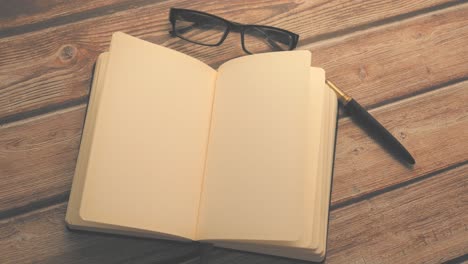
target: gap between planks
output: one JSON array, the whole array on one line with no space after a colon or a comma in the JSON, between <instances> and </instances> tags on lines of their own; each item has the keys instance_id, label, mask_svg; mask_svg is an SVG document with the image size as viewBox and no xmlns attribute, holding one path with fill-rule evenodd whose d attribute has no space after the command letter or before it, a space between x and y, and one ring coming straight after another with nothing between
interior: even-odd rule
<instances>
[{"instance_id":1,"label":"gap between planks","mask_svg":"<svg viewBox=\"0 0 468 264\"><path fill-rule=\"evenodd\" d=\"M443 4L441 9L434 9L437 7L428 8L408 13L408 17L404 14L382 20L387 22L377 21L358 27L346 29L313 37L311 41L323 41L314 44L320 44L327 40L337 40L341 37L345 37L360 33L352 31L361 31L377 27L386 26L385 23L396 23L400 19L410 19L417 16L447 8L466 2L464 1L454 1L454 2ZM438 175L441 173L446 172L467 164L467 161L465 161L421 176L417 178L393 185L383 189L351 199L352 200L333 205L330 209L333 210L344 207L383 194L401 187L411 185L416 183ZM66 112L86 106L87 96L62 104L50 107L41 108L36 111L21 113L16 120L14 118L6 121L6 126L10 126L12 123L16 124L21 123L38 116L42 117L61 112ZM468 80L467 78L453 80L439 85L428 87L420 91L404 96L377 103L368 107L370 109L379 108L383 106L388 107L392 104L406 99L450 86L457 83L463 82ZM67 199L68 193L66 193L47 200L54 205L46 203L41 204L39 208L33 206L34 209L23 211L26 213L19 213L13 214L22 216L37 212L37 210L48 210L57 206L61 206ZM455 262L462 261L467 259L467 254L453 259ZM2 32L0 30L0 37ZM336 34L334 38L333 34ZM0 125L2 124L0 119ZM4 221L0 220L0 223ZM149 3L149 1L144 2Z\"/></svg>"},{"instance_id":2,"label":"gap between planks","mask_svg":"<svg viewBox=\"0 0 468 264\"><path fill-rule=\"evenodd\" d=\"M468 160L454 164L448 167L425 174L415 178L380 189L376 191L352 198L343 202L340 202L330 206L330 212L339 209L350 206L357 203L382 195L400 188L409 186L437 176L468 164ZM69 198L69 191L58 195L37 201L28 205L7 210L0 213L0 224L10 221L18 217L24 217L28 215L34 214L39 211L46 211L66 204Z\"/></svg>"},{"instance_id":3,"label":"gap between planks","mask_svg":"<svg viewBox=\"0 0 468 264\"><path fill-rule=\"evenodd\" d=\"M354 26L336 31L342 33L336 34L332 33L320 34L314 37L308 38L297 48L302 49L310 49L314 47L341 41L346 38L350 38L354 36L380 30L383 28L392 26L396 23L408 22L410 20L419 18L420 16L429 15L434 12L439 12L446 9L451 10L463 6L462 4L468 2L466 0L462 1L454 1L441 4L436 6L424 8L407 13L363 24L363 25ZM60 110L61 109L81 104L87 102L88 95L75 99L23 112L13 114L0 118L0 126L14 122ZM468 80L468 77L458 79L454 79L447 82L428 87L419 91L409 94L385 100L372 105L365 106L369 110L393 102L397 101L432 90ZM139 8L146 5L150 5L149 1L143 1L144 5L127 5L134 8L120 10L123 11ZM105 15L113 14L119 11L108 13L104 12ZM88 19L78 19L72 22L77 22ZM113 6L103 7L97 9L105 9ZM325 38L319 37L323 35L330 35ZM121 3L116 6L127 6ZM0 29L0 39L2 32ZM306 44L312 42L312 44ZM319 39L314 39L318 37Z\"/></svg>"},{"instance_id":4,"label":"gap between planks","mask_svg":"<svg viewBox=\"0 0 468 264\"><path fill-rule=\"evenodd\" d=\"M362 33L363 31L370 32L377 30L381 30L382 28L410 21L414 19L418 19L419 17L444 10L449 10L457 8L461 5L468 3L468 0L459 0L441 4L436 6L428 7L413 11L374 21L360 25L350 27L331 32L320 34L316 36L308 38L304 41L301 44L298 48L307 49L322 45L325 41L328 44L334 41L338 41Z\"/></svg>"},{"instance_id":5,"label":"gap between planks","mask_svg":"<svg viewBox=\"0 0 468 264\"><path fill-rule=\"evenodd\" d=\"M415 184L433 177L458 168L468 164L468 160L454 164L445 168L440 169L420 176L415 178L410 179L381 189L355 197L349 199L342 202L339 202L330 206L330 211L332 211L358 203L378 196L392 191L400 188L409 186Z\"/></svg>"},{"instance_id":6,"label":"gap between planks","mask_svg":"<svg viewBox=\"0 0 468 264\"><path fill-rule=\"evenodd\" d=\"M426 173L418 177L409 179L377 190L354 197L352 197L342 202L338 202L330 206L330 211L342 208L389 192L399 188L407 186L423 181L446 172L468 164L468 160L456 163L444 168ZM60 205L67 202L69 194L69 192L65 192L22 206L0 211L0 223L16 217L26 215L36 211L41 210ZM453 84L435 89L427 89L420 93L414 96L409 96L403 99L373 108L371 110L381 110L392 107L394 105L404 103L405 101L412 100L421 96L429 95L449 89L462 81ZM9 127L11 126L30 122L31 120L43 118L50 116L74 111L78 109L88 107L85 103L63 109L45 114L38 117L33 117L5 125L4 127ZM349 117L341 116L339 120L349 119Z\"/></svg>"},{"instance_id":7,"label":"gap between planks","mask_svg":"<svg viewBox=\"0 0 468 264\"><path fill-rule=\"evenodd\" d=\"M456 181L449 179L455 176L463 178L463 171L466 171L467 167L463 167L440 174L440 178L433 178L429 181L420 183L410 187L398 190L384 196L386 198L377 198L380 202L371 201L355 206L370 214L369 223L377 226L381 225L380 216L384 217L385 215L399 213L394 211L395 206L402 202L406 203L401 213L411 211L411 206L425 215L419 216L419 212L414 212L415 219L404 215L401 219L387 218L387 223L389 222L394 226L399 227L395 236L388 236L387 232L387 238L396 239L401 245L405 241L410 242L412 253L418 250L418 245L423 245L426 252L431 249L432 243L438 242L438 251L443 250L444 241L437 239L437 234L432 233L420 225L414 226L415 223L426 223L435 229L444 217L442 216L446 211L443 206L435 207L436 211L427 210L432 202L425 199L431 199L432 195L436 195L449 198L450 194L446 191L448 187ZM0 221L0 224L8 225L4 234L8 235L5 240L17 241L17 246L28 250L30 245L35 245L45 236L50 239L51 244L41 246L31 250L31 255L37 257L39 253L44 260L51 260L47 257L67 255L78 250L83 250L84 255L78 255L82 257L91 257L87 261L97 260L104 261L106 254L84 253L91 247L98 245L108 244L113 242L103 240L107 238L117 238L113 241L121 241L120 248L123 248L123 245L133 243L131 238L124 238L118 235L104 234L96 234L91 236L88 240L82 236L89 232L67 232L62 226L66 204L60 204L36 212L31 214L24 215L20 218L10 220L14 222L10 228L7 223ZM342 263L345 257L349 262L353 259L357 260L356 255L350 257L349 253L360 253L355 250L347 248L348 241L365 241L364 247L375 249L373 248L381 249L388 242L377 240L383 243L373 245L371 240L368 234L380 234L379 230L372 230L372 225L369 226L365 223L358 223L354 231L346 227L347 219L341 219L339 218L355 215L359 216L361 211L354 208L349 208L336 213L331 217L333 233L329 239L329 253L327 259L331 262ZM245 252L216 248L210 253L206 253L208 263L219 263L217 262L230 263L286 263L288 260L265 255L252 254ZM188 261L188 263L199 260L199 255L203 256L202 250L188 250L187 253L178 255L174 259L182 261ZM452 251L450 255L450 259L443 259L451 263L458 263L466 257L462 251L460 257L460 245L456 251ZM450 234L444 231L448 228L435 230L442 235L448 235L440 239L450 240L454 245L457 235ZM407 224L412 224L412 235L406 236L406 240L402 240L400 234L399 230L405 229ZM51 252L46 248L66 242L69 247L59 249L58 252ZM135 254L128 260L137 261L147 260L146 255ZM428 223L426 220L428 214L433 215L439 219L436 223ZM453 194L448 201L451 204L458 199ZM398 261L406 263L409 259L403 255L399 255L403 258ZM154 252L161 252L164 250L155 245ZM379 255L374 253L369 253L366 257L379 257ZM415 243L422 239L426 239L427 244ZM440 182L444 183L445 188L437 189ZM21 254L13 253L10 257L16 258ZM175 263L168 260L162 260L162 263ZM459 186L458 192L462 192L463 187ZM367 233L361 233L359 229L364 229ZM159 241L160 245L166 245L164 241ZM408 257L417 256L417 254L409 254ZM392 230L383 226L383 230ZM139 248L141 244L137 244L134 248ZM403 194L406 198L398 198ZM389 201L382 205L381 201ZM47 253L40 254L45 249ZM8 241L2 245L9 245ZM342 250L349 251L343 254ZM355 223L360 221L355 219ZM173 246L163 246L167 248ZM70 258L75 258L72 254ZM87 241L88 246L84 245ZM366 216L361 214L362 218ZM354 237L352 234L358 234ZM77 237L76 240L71 237ZM421 209L419 205L423 206ZM145 245L143 241L143 248Z\"/></svg>"},{"instance_id":8,"label":"gap between planks","mask_svg":"<svg viewBox=\"0 0 468 264\"><path fill-rule=\"evenodd\" d=\"M29 111L19 113L4 117L5 118L0 118L0 128L5 127L9 127L15 125L21 124L27 122L32 119L38 118L42 118L47 116L59 113L64 113L73 110L77 108L86 107L89 97L88 95L81 97L76 99L63 102L63 103L47 105L46 107L43 107Z\"/></svg>"},{"instance_id":9,"label":"gap between planks","mask_svg":"<svg viewBox=\"0 0 468 264\"><path fill-rule=\"evenodd\" d=\"M55 17L50 19L30 24L7 28L0 30L0 38L10 37L54 27L70 24L106 15L109 15L120 12L144 7L150 5L155 4L155 0L144 0L136 4L132 1L120 3L79 12L64 16ZM162 2L166 2L169 0L166 0ZM159 2L156 4L160 4L161 2Z\"/></svg>"},{"instance_id":10,"label":"gap between planks","mask_svg":"<svg viewBox=\"0 0 468 264\"><path fill-rule=\"evenodd\" d=\"M136 9L155 4L160 4L161 2L156 3L152 0L144 0L138 3L125 2L83 11L68 15L56 17L46 20L30 24L7 28L0 31L0 38L15 36L40 30L74 23L106 15L110 15L116 13L129 10ZM336 31L318 35L308 39L305 44L309 44L313 42L318 42L348 34L357 31L361 31L391 23L398 22L429 13L445 9L465 3L467 0L456 0L429 7L424 8L406 13L401 14L357 26L346 28ZM162 2L168 2L167 0Z\"/></svg>"},{"instance_id":11,"label":"gap between planks","mask_svg":"<svg viewBox=\"0 0 468 264\"><path fill-rule=\"evenodd\" d=\"M62 102L48 106L44 107L40 107L36 109L28 110L25 109L23 113L17 113L5 116L0 119L0 125L12 122L31 117L63 108L70 105L70 103L75 105L80 102L85 102L87 98L85 97L80 97L68 101ZM422 10L428 10L432 12L438 11L442 10L434 7L427 8L423 8L419 10L414 11L407 13L421 13L420 15L430 15L430 13L422 13L421 14ZM363 31L359 31L358 35L359 34L366 34L373 31L383 29L380 27L375 27L371 30ZM390 101L395 101L400 99L403 97L397 97L399 98L386 99ZM325 43L331 43L335 42L336 38L333 38ZM379 102L373 106L378 106L383 104L386 102ZM442 86L445 84L450 84L450 81L437 85ZM362 24L365 25L375 23L375 21ZM384 28L393 26L391 24L386 24ZM346 37L354 36L356 33L346 35ZM434 89L438 87L429 87L429 89ZM463 79L459 79L455 81L463 81ZM449 3L458 3L457 1ZM418 92L413 93L418 95ZM302 45L301 48L305 48ZM443 5L448 3L444 3Z\"/></svg>"},{"instance_id":12,"label":"gap between planks","mask_svg":"<svg viewBox=\"0 0 468 264\"><path fill-rule=\"evenodd\" d=\"M87 107L89 95L87 95L77 99L68 101L58 104L50 105L30 111L11 115L0 119L0 128L13 126L28 122L37 118L43 118L52 115L72 111L78 108ZM397 97L374 104L365 107L368 111L384 107L390 107L394 104L403 102L412 98L433 92L440 90L447 89L454 85L468 81L468 77L464 78L456 79L441 84L428 87L412 93ZM340 120L344 118L350 118L342 114L339 117Z\"/></svg>"}]
</instances>

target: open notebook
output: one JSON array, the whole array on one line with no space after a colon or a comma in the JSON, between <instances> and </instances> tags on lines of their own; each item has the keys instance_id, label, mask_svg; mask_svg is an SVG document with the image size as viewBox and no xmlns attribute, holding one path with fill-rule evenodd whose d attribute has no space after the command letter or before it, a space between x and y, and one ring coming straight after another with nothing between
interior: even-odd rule
<instances>
[{"instance_id":1,"label":"open notebook","mask_svg":"<svg viewBox=\"0 0 468 264\"><path fill-rule=\"evenodd\" d=\"M337 112L337 99L333 92L325 86L325 74L322 69L310 67L311 56L309 51L288 51L245 56L227 62L215 70L200 61L178 52L118 32L113 35L109 52L102 53L97 61L76 170L66 217L67 224L72 228L139 236L181 240L203 240L224 247L301 259L319 261L323 259L325 251Z\"/></svg>"}]
</instances>

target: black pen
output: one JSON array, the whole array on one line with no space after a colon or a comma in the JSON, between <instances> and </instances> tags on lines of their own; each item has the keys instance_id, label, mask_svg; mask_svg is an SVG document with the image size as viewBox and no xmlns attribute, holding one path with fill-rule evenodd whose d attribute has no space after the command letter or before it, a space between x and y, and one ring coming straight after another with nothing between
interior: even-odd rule
<instances>
[{"instance_id":1,"label":"black pen","mask_svg":"<svg viewBox=\"0 0 468 264\"><path fill-rule=\"evenodd\" d=\"M344 108L354 121L362 128L373 138L378 141L388 149L396 158L401 159L405 161L410 164L415 164L415 160L411 155L399 141L382 125L373 117L358 103L351 97L346 94L337 87L330 81L326 79L326 83L337 95L339 101L343 104Z\"/></svg>"}]
</instances>

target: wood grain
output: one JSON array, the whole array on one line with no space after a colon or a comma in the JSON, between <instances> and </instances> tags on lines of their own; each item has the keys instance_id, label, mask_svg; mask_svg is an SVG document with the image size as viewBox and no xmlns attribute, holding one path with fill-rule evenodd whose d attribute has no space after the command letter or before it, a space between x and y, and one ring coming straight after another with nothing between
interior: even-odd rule
<instances>
[{"instance_id":1,"label":"wood grain","mask_svg":"<svg viewBox=\"0 0 468 264\"><path fill-rule=\"evenodd\" d=\"M199 255L199 246L194 243L180 243L160 240L142 239L100 234L87 232L71 231L66 228L64 223L66 204L60 205L41 210L28 215L6 221L0 222L0 263L103 263L156 263L167 264L178 263L195 258Z\"/></svg>"},{"instance_id":2,"label":"wood grain","mask_svg":"<svg viewBox=\"0 0 468 264\"><path fill-rule=\"evenodd\" d=\"M372 198L331 212L329 234L327 263L438 263L468 253L467 227L468 217L465 213L468 209L468 164L421 181L383 194ZM53 263L57 262L90 263L108 263L128 261L142 263L179 263L177 259L187 259L190 264L198 255L195 244L182 244L160 240L146 240L66 230L63 222L66 204L62 204L0 223L0 252L8 253L0 256L0 263L20 263L28 261ZM215 248L206 256L209 264L221 263L226 264L234 263L255 264L269 263L274 264L300 264L305 262L243 252ZM176 259L162 261L171 257Z\"/></svg>"},{"instance_id":3,"label":"wood grain","mask_svg":"<svg viewBox=\"0 0 468 264\"><path fill-rule=\"evenodd\" d=\"M440 87L455 81L468 79L468 47L464 44L468 42L468 5L464 5L457 8L451 8L447 10L412 19L408 21L370 30L363 34L358 34L308 47L313 51L313 64L322 66L331 80L361 103L372 107L410 96L426 90Z\"/></svg>"},{"instance_id":4,"label":"wood grain","mask_svg":"<svg viewBox=\"0 0 468 264\"><path fill-rule=\"evenodd\" d=\"M0 0L0 6L2 7L0 10L0 36L6 30L18 27L65 17L66 16L70 16L85 12L86 12L88 17L91 11L101 10L105 7L114 9L120 7L122 3L129 3L131 1L125 0L106 0L84 1L81 2L77 1L56 0L52 1L30 0ZM134 5L145 1L143 0L134 0ZM125 5L126 8L131 7L129 4Z\"/></svg>"},{"instance_id":5,"label":"wood grain","mask_svg":"<svg viewBox=\"0 0 468 264\"><path fill-rule=\"evenodd\" d=\"M330 37L347 33L347 29L365 28L370 24L399 16L406 11L413 14L444 4L440 2L415 1L361 2L324 1L322 2L311 1L299 2L266 1L243 3L232 1L222 3L208 2L202 6L191 1L164 2L85 20L74 23L33 32L16 37L8 37L0 39L0 117L0 123L19 119L39 113L37 110L56 105L58 107L68 102L81 99L87 96L92 66L98 54L108 48L111 33L120 30L156 43L170 47L200 59L215 67L226 60L243 55L237 35L230 37L223 46L214 48L194 45L182 40L170 38L167 32L169 28L167 9L171 6L177 6L198 9L218 14L230 19L247 23L260 23L283 27L301 34L301 44L320 39L324 34ZM387 46L376 46L373 42L367 43L367 32L362 32L355 38L322 49L310 47L314 54L322 56L316 60L319 65L323 63L331 76L356 76L356 67L363 66L358 62L365 59L367 68L378 64L380 58L373 60L373 54L383 53L389 48L393 50L392 57L395 61L403 60L412 52L429 43L447 43L441 46L438 54L444 54L456 50L460 53L466 53L467 34L445 34L446 27L463 28L468 24L465 18L468 9L466 5L458 9L438 11L433 14L423 15L408 23L392 24L393 31L389 33L388 28L378 31L378 41L391 44ZM390 82L384 83L374 78L374 74L371 70L365 86L359 86L361 81L357 82L337 80L351 89L364 105L392 98L407 93L406 83L399 80L400 71L394 73L388 72ZM445 57L440 55L424 60L427 51L410 65L445 65L447 71L453 71L452 76L466 76L466 56ZM431 25L435 31L418 39L409 41L405 45L400 47L401 40L396 39L394 33L403 30L417 34L423 24L435 20ZM418 82L419 78L432 78L427 70L422 76L404 79L411 87L411 92L425 89L428 85L447 82L443 75L437 75L429 82ZM368 93L375 95L374 88L378 84L383 91L392 90L384 93L375 100L364 95ZM353 49L338 48L343 47L367 47L374 50L371 54L363 48L353 53L354 57L347 55ZM330 59L330 54L344 61ZM351 17L347 23L342 23L343 18ZM378 11L368 7L379 5ZM331 53L335 48L342 53Z\"/></svg>"},{"instance_id":6,"label":"wood grain","mask_svg":"<svg viewBox=\"0 0 468 264\"><path fill-rule=\"evenodd\" d=\"M165 0L105 0L89 1L81 3L74 1L55 0L51 1L29 0L19 0L15 1L7 0L0 0L0 5L2 8L0 11L0 37L22 34L50 27L76 22L82 20L126 10L145 6L158 4ZM397 3L393 3L389 1L375 1L369 1L365 4L354 1L347 1L340 4L339 8L354 15L344 16L340 16L339 14L335 17L336 12L329 14L328 18L333 19L339 18L342 23L336 23L324 33L321 35L329 35L333 32L346 31L341 27L344 25L352 25L357 22L356 27L371 23L383 23L414 15L420 13L451 6L464 1L452 1L442 0L422 1L418 0L411 3L403 1ZM308 12L316 10L320 13L327 12L333 9L336 3L331 3L315 1ZM177 7L181 4L177 1L171 1L172 6ZM230 3L226 1L218 1L221 6L225 6ZM206 0L199 8L204 8L208 4ZM304 30L308 30L309 26L304 22ZM286 4L294 1L281 0ZM352 12L354 10L361 11L357 14ZM306 17L305 22L309 22ZM243 6L247 5L244 1ZM373 21L376 17L378 20Z\"/></svg>"},{"instance_id":7,"label":"wood grain","mask_svg":"<svg viewBox=\"0 0 468 264\"><path fill-rule=\"evenodd\" d=\"M468 253L468 213L468 164L431 177L431 178L337 210L333 211L330 216L329 249L327 263L418 263L443 262Z\"/></svg>"},{"instance_id":8,"label":"wood grain","mask_svg":"<svg viewBox=\"0 0 468 264\"><path fill-rule=\"evenodd\" d=\"M452 259L461 260L468 255L467 227L468 197L468 104L468 3L464 1L436 0L394 1L328 1L324 0L310 1L211 1L101 0L80 2L59 0L0 0L0 183L0 263L199 263L200 245L71 231L65 229L64 216L80 139L93 63L99 53L107 49L112 32L121 31L184 52L216 67L226 60L243 55L237 35L230 36L222 47L212 48L194 45L168 36L167 10L172 6L202 10L236 21L278 26L301 34L300 48L313 51L313 64L326 68L327 76L369 109L414 155L417 162L414 168L408 168L397 162L345 117L339 121L327 263L436 263ZM208 256L208 263L247 263L297 264L306 262L215 248Z\"/></svg>"},{"instance_id":9,"label":"wood grain","mask_svg":"<svg viewBox=\"0 0 468 264\"><path fill-rule=\"evenodd\" d=\"M81 105L37 118L14 123L0 128L0 183L0 216L15 208L35 205L42 200L49 200L57 196L66 199L68 195L77 157L85 111L85 106Z\"/></svg>"},{"instance_id":10,"label":"wood grain","mask_svg":"<svg viewBox=\"0 0 468 264\"><path fill-rule=\"evenodd\" d=\"M402 141L414 155L417 163L413 169L409 169L396 161L347 118L339 120L332 203L336 205L371 193L386 187L406 181L466 161L468 156L468 140L462 140L460 132L468 130L468 119L466 108L468 81L427 93L375 109L370 112L386 125L388 129ZM38 201L58 198L63 202L70 189L77 154L82 121L84 117L84 106L78 107L16 123L0 128L0 141L4 147L0 152L1 161L0 172L0 210L0 216L7 216L19 208L32 208Z\"/></svg>"},{"instance_id":11,"label":"wood grain","mask_svg":"<svg viewBox=\"0 0 468 264\"><path fill-rule=\"evenodd\" d=\"M468 164L434 176L426 180L409 185L331 212L330 221L327 257L325 263L381 264L388 263L441 263L462 256L468 252L468 229L466 225L468 218L467 212L468 206ZM304 264L308 262L274 258L270 256L260 255L223 249L216 249L211 252L208 263L214 263L233 264L237 263L274 264Z\"/></svg>"},{"instance_id":12,"label":"wood grain","mask_svg":"<svg viewBox=\"0 0 468 264\"><path fill-rule=\"evenodd\" d=\"M336 150L335 173L333 184L332 204L341 203L353 198L371 193L384 188L446 168L453 165L462 163L468 160L468 134L461 132L468 131L468 80L445 88L433 91L375 109L370 113L384 124L389 131L412 153L416 161L414 167L407 167L398 162L379 145L374 142L364 131L360 129L348 118L340 120Z\"/></svg>"}]
</instances>

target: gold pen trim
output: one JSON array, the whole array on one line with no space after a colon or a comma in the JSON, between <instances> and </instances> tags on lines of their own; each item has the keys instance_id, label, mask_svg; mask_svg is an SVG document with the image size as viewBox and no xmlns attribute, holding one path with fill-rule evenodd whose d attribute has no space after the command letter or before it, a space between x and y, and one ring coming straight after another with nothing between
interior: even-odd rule
<instances>
[{"instance_id":1,"label":"gold pen trim","mask_svg":"<svg viewBox=\"0 0 468 264\"><path fill-rule=\"evenodd\" d=\"M342 91L335 85L330 81L328 80L326 80L326 84L337 94L338 100L339 100L345 105L351 101L352 99L353 98L349 96Z\"/></svg>"}]
</instances>

